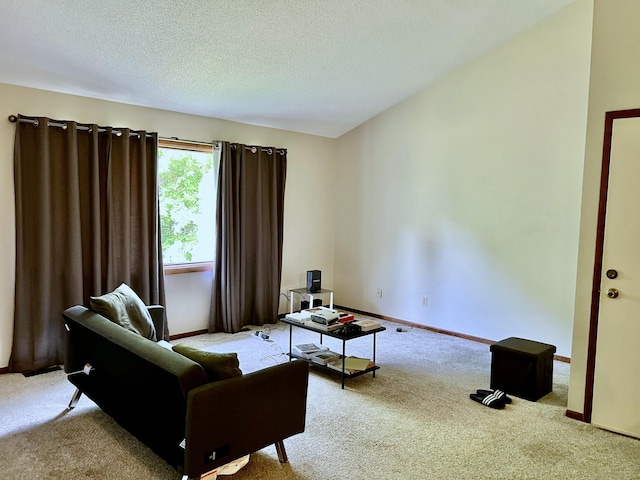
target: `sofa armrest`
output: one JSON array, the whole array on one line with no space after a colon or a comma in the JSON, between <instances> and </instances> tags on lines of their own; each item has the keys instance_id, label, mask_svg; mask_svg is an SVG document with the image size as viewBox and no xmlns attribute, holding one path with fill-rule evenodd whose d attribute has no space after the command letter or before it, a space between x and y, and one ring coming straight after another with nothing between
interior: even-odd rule
<instances>
[{"instance_id":1,"label":"sofa armrest","mask_svg":"<svg viewBox=\"0 0 640 480\"><path fill-rule=\"evenodd\" d=\"M164 340L165 326L165 311L164 306L160 305L148 305L147 308L150 314L155 328L157 341Z\"/></svg>"},{"instance_id":2,"label":"sofa armrest","mask_svg":"<svg viewBox=\"0 0 640 480\"><path fill-rule=\"evenodd\" d=\"M307 362L297 360L273 366L254 372L201 386L190 391L187 400L186 439L184 474L195 477L210 470L304 431L306 418L306 408L309 366Z\"/></svg>"}]
</instances>

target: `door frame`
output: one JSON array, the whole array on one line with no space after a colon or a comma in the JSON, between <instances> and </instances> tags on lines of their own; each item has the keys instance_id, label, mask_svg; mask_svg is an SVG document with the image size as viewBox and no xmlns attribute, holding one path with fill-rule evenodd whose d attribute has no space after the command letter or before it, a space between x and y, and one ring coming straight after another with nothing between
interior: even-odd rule
<instances>
[{"instance_id":1,"label":"door frame","mask_svg":"<svg viewBox=\"0 0 640 480\"><path fill-rule=\"evenodd\" d=\"M640 117L640 109L630 109L626 110L610 111L605 113L605 124L598 209L596 238L594 264L592 286L588 342L583 420L590 423L592 417L596 359L597 335L599 317L600 295L602 272L607 203L613 128L614 120Z\"/></svg>"}]
</instances>

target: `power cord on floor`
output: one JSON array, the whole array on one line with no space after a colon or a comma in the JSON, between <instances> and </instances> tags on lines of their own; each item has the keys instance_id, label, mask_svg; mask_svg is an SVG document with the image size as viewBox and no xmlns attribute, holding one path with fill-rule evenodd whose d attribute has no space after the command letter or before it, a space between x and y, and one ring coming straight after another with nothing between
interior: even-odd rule
<instances>
[{"instance_id":1,"label":"power cord on floor","mask_svg":"<svg viewBox=\"0 0 640 480\"><path fill-rule=\"evenodd\" d=\"M284 363L289 360L288 356L282 349L278 343L272 341L271 347L275 352L260 359L261 363L267 366L275 365L279 364Z\"/></svg>"}]
</instances>

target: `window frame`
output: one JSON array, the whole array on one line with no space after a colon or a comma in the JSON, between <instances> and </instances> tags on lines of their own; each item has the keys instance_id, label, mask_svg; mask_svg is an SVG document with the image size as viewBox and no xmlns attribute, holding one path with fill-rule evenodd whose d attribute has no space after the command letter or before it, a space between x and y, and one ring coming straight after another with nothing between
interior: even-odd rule
<instances>
[{"instance_id":1,"label":"window frame","mask_svg":"<svg viewBox=\"0 0 640 480\"><path fill-rule=\"evenodd\" d=\"M205 153L213 153L213 145L209 143L186 140L180 140L176 138L158 138L158 149L165 148ZM213 270L214 261L207 261L205 262L197 262L175 263L163 265L163 270L165 275L169 275L189 273L209 271Z\"/></svg>"}]
</instances>

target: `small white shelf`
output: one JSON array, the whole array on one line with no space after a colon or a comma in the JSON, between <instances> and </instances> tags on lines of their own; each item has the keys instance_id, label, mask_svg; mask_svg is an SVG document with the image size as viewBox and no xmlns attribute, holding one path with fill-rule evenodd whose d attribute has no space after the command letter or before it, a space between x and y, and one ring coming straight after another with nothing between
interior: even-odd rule
<instances>
[{"instance_id":1,"label":"small white shelf","mask_svg":"<svg viewBox=\"0 0 640 480\"><path fill-rule=\"evenodd\" d=\"M293 293L297 293L299 294L308 296L309 300L309 308L313 307L313 300L314 296L325 294L330 294L329 308L333 308L333 290L325 289L321 289L316 292L310 292L307 288L303 287L301 288L289 289L290 307L290 313L294 313L293 304L294 304L293 297Z\"/></svg>"}]
</instances>

